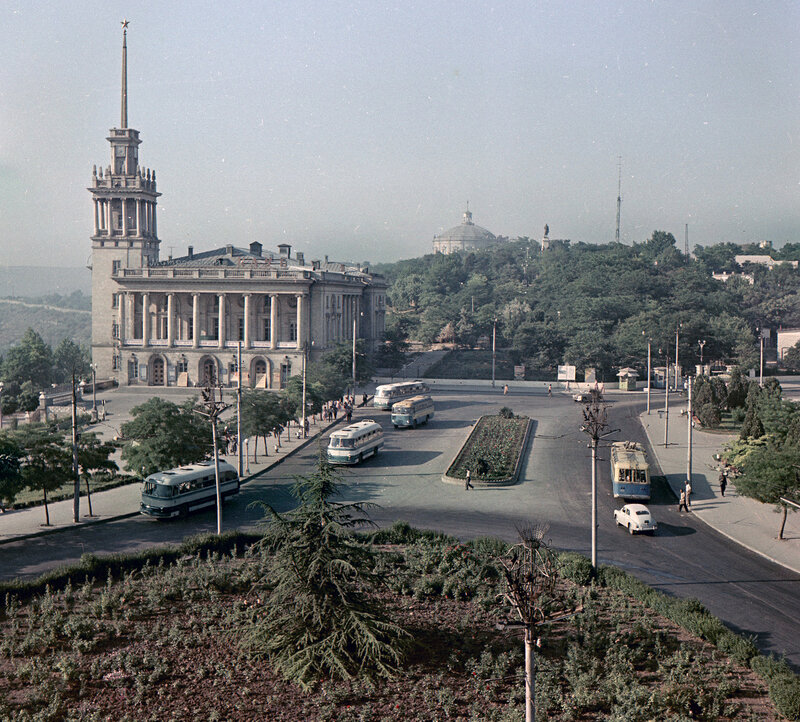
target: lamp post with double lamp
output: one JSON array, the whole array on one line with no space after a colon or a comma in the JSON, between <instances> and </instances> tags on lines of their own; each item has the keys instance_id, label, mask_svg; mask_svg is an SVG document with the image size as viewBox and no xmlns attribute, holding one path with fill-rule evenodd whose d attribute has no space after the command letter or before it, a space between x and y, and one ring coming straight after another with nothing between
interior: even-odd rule
<instances>
[{"instance_id":1,"label":"lamp post with double lamp","mask_svg":"<svg viewBox=\"0 0 800 722\"><path fill-rule=\"evenodd\" d=\"M759 370L759 386L763 388L763 377L764 355L764 329L760 327L758 328L759 336L760 355Z\"/></svg>"},{"instance_id":2,"label":"lamp post with double lamp","mask_svg":"<svg viewBox=\"0 0 800 722\"><path fill-rule=\"evenodd\" d=\"M237 341L237 359L236 359L237 373L236 407L237 417L237 472L240 478L243 476L243 460L242 437L241 414L242 387L241 380L241 366L242 362L241 353L241 341Z\"/></svg>"},{"instance_id":3,"label":"lamp post with double lamp","mask_svg":"<svg viewBox=\"0 0 800 722\"><path fill-rule=\"evenodd\" d=\"M93 362L90 367L92 374L92 392L93 396L92 415L92 421L97 423L98 417L97 406L96 383L96 378L97 364Z\"/></svg>"},{"instance_id":4,"label":"lamp post with double lamp","mask_svg":"<svg viewBox=\"0 0 800 722\"><path fill-rule=\"evenodd\" d=\"M303 344L302 371L302 437L303 439L307 438L306 425L306 382L307 374L306 376L307 364L307 352L308 346L306 341ZM355 390L354 392L354 400L355 398Z\"/></svg>"},{"instance_id":5,"label":"lamp post with double lamp","mask_svg":"<svg viewBox=\"0 0 800 722\"><path fill-rule=\"evenodd\" d=\"M706 341L701 339L698 343L700 350L700 362L701 368L703 365L703 358L704 346L706 345Z\"/></svg>"}]
</instances>

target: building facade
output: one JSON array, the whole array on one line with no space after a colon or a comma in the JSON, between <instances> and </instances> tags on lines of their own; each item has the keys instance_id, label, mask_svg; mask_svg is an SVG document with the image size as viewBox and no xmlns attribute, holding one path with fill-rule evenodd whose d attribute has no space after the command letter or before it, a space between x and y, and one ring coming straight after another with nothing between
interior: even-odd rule
<instances>
[{"instance_id":1,"label":"building facade","mask_svg":"<svg viewBox=\"0 0 800 722\"><path fill-rule=\"evenodd\" d=\"M243 249L231 245L197 254L190 246L186 256L162 261L159 257L160 241L157 234L157 189L155 172L139 166L139 132L127 125L127 30L123 30L121 127L110 130L111 162L105 169L94 167L90 187L94 208L94 231L92 237L92 356L99 378L114 378L120 383L160 386L220 384L229 385L238 383L238 351L241 346L241 385L281 389L289 377L301 372L304 356L310 360L339 344L359 337L372 349L383 338L386 286L384 279L363 267L317 260L307 263L302 252L293 254L290 244L280 244L276 252L266 251L256 242Z\"/></svg>"}]
</instances>

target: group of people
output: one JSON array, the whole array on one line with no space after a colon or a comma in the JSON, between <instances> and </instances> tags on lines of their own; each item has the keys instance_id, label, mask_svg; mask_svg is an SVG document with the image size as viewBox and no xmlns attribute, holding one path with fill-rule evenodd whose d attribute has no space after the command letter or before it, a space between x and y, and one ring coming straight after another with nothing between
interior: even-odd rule
<instances>
[{"instance_id":1,"label":"group of people","mask_svg":"<svg viewBox=\"0 0 800 722\"><path fill-rule=\"evenodd\" d=\"M352 396L346 396L341 400L331 401L323 406L322 413L322 420L326 422L335 421L340 413L344 414L348 423L350 422L355 401Z\"/></svg>"},{"instance_id":2,"label":"group of people","mask_svg":"<svg viewBox=\"0 0 800 722\"><path fill-rule=\"evenodd\" d=\"M691 500L692 488L691 483L687 480L684 487L680 492L679 505L678 510L689 512L691 511Z\"/></svg>"}]
</instances>

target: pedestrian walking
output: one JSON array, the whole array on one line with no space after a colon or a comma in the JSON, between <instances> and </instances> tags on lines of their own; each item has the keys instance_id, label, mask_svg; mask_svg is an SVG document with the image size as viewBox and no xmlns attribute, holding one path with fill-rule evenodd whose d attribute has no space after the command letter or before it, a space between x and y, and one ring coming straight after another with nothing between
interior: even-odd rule
<instances>
[{"instance_id":1,"label":"pedestrian walking","mask_svg":"<svg viewBox=\"0 0 800 722\"><path fill-rule=\"evenodd\" d=\"M727 486L727 476L724 470L720 474L719 480L720 492L722 497L726 496L725 495L725 491Z\"/></svg>"},{"instance_id":2,"label":"pedestrian walking","mask_svg":"<svg viewBox=\"0 0 800 722\"><path fill-rule=\"evenodd\" d=\"M691 483L687 480L685 484L685 500L687 511L691 511L691 500L692 488Z\"/></svg>"},{"instance_id":3,"label":"pedestrian walking","mask_svg":"<svg viewBox=\"0 0 800 722\"><path fill-rule=\"evenodd\" d=\"M678 507L679 512L684 511L689 511L686 501L686 493L683 488L680 493L679 502L679 509Z\"/></svg>"},{"instance_id":4,"label":"pedestrian walking","mask_svg":"<svg viewBox=\"0 0 800 722\"><path fill-rule=\"evenodd\" d=\"M352 408L349 404L345 406L346 423L350 423L352 416Z\"/></svg>"},{"instance_id":5,"label":"pedestrian walking","mask_svg":"<svg viewBox=\"0 0 800 722\"><path fill-rule=\"evenodd\" d=\"M503 394L507 396L509 388L507 384L505 384L503 388Z\"/></svg>"},{"instance_id":6,"label":"pedestrian walking","mask_svg":"<svg viewBox=\"0 0 800 722\"><path fill-rule=\"evenodd\" d=\"M471 483L471 474L470 470L466 470L465 481L465 490L473 489L474 488L472 484Z\"/></svg>"},{"instance_id":7,"label":"pedestrian walking","mask_svg":"<svg viewBox=\"0 0 800 722\"><path fill-rule=\"evenodd\" d=\"M552 385L550 384L548 384L548 397L552 397Z\"/></svg>"}]
</instances>

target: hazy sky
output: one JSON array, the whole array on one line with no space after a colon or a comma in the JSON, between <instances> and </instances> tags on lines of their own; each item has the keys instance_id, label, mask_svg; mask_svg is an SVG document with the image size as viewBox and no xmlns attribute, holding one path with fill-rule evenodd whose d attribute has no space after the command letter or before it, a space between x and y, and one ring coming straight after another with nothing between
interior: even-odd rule
<instances>
[{"instance_id":1,"label":"hazy sky","mask_svg":"<svg viewBox=\"0 0 800 722\"><path fill-rule=\"evenodd\" d=\"M258 240L270 248L286 241L312 258L384 261L430 253L433 235L459 223L467 200L476 223L500 235L540 237L547 222L552 237L591 242L614 240L618 159L622 155L622 241L642 241L656 228L673 232L682 248L686 222L691 246L729 240L800 241L800 3L779 1L539 1L294 0L283 2L113 2L0 0L0 264L84 265L89 256L93 213L88 191L92 166L109 164L108 129L120 125L121 19L128 17L129 125L141 131L140 163L158 173L161 256L184 254L189 243L197 250Z\"/></svg>"}]
</instances>

